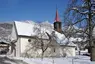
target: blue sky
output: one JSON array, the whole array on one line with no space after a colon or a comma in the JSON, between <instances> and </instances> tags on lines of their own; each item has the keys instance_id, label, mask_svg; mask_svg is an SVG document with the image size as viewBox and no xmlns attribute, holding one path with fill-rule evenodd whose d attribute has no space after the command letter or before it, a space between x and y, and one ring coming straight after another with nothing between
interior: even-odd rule
<instances>
[{"instance_id":1,"label":"blue sky","mask_svg":"<svg viewBox=\"0 0 95 64\"><path fill-rule=\"evenodd\" d=\"M57 6L60 18L62 19L63 14L66 8L68 1L69 0L0 0L0 19L1 23L3 21L8 21L21 20L25 20L40 21L44 21L48 20L50 22L54 22L55 15L56 9L56 4Z\"/></svg>"}]
</instances>

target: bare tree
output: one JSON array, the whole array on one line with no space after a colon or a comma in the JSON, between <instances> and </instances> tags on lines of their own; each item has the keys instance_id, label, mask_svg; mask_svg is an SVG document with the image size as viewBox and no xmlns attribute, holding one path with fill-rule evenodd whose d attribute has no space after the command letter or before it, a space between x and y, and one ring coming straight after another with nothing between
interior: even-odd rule
<instances>
[{"instance_id":1,"label":"bare tree","mask_svg":"<svg viewBox=\"0 0 95 64\"><path fill-rule=\"evenodd\" d=\"M47 32L46 31L46 30L41 23L37 24L36 25L34 28L34 32L36 33L36 35L30 38L29 41L29 45L27 47L29 48L27 49L25 54L28 56L29 56L28 51L34 50L36 53L38 51L39 52L40 50L41 54L42 59L43 58L46 51L49 51L46 53L49 54L47 53L51 51L46 50L49 48L52 48L52 45L54 48L54 44L52 36L49 36L51 35ZM49 27L49 26L48 25L48 27ZM36 55L36 54L35 53L35 55ZM39 55L40 55L40 54L39 53ZM30 56L31 56L31 55L30 54Z\"/></svg>"},{"instance_id":2,"label":"bare tree","mask_svg":"<svg viewBox=\"0 0 95 64\"><path fill-rule=\"evenodd\" d=\"M68 37L67 39L68 41L65 44L63 44L64 45L64 47L59 44L63 42L63 40L62 41L60 40L60 43L57 42L56 38L58 38L55 35L54 31L53 32L52 31L50 33L47 31L47 29L51 29L51 27L50 28L48 28L44 26L40 22L39 24L36 24L36 26L34 27L34 31L37 34L35 36L32 37L31 35L31 38L29 39L29 45L27 46L29 48L26 50L26 54L27 56L32 56L28 54L29 51L34 52L30 50L34 50L36 52L38 51L39 52L39 49L41 53L40 55L41 55L42 58L45 56L46 56L47 53L47 56L49 56L49 53L51 55L51 58L52 56L57 56L58 54L59 56L63 56L63 57L66 55L64 50L66 47L68 45L69 41L68 39L69 39L69 36L67 36ZM59 54L60 52L58 52L59 49L61 49L63 53L62 55ZM65 35L60 33L60 35L64 35L65 36ZM49 51L48 49L50 49ZM29 53L32 54L32 53ZM48 26L49 27L49 25ZM57 54L57 53L59 53ZM59 36L60 37L60 36ZM63 38L64 39L64 38ZM57 49L57 50L56 49ZM35 55L36 55L36 54Z\"/></svg>"},{"instance_id":3,"label":"bare tree","mask_svg":"<svg viewBox=\"0 0 95 64\"><path fill-rule=\"evenodd\" d=\"M95 60L93 54L94 56L93 52L94 53L93 51L95 50L91 47L93 47L93 40L92 35L92 31L95 25L94 19L95 17L94 9L95 11L94 6L95 8L95 1L93 0L82 0L81 2L78 0L73 0L69 2L68 7L67 9L64 18L65 16L65 25L69 25L73 26L74 25L79 27L77 28L82 28L82 33L84 33L88 35L87 40L87 41L89 44L91 52L90 57L91 55L91 60Z\"/></svg>"}]
</instances>

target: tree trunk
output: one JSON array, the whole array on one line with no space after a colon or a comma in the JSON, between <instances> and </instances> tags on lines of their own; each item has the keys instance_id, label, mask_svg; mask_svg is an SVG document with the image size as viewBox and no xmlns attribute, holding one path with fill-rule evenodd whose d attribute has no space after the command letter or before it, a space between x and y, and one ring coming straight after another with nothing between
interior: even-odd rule
<instances>
[{"instance_id":1,"label":"tree trunk","mask_svg":"<svg viewBox=\"0 0 95 64\"><path fill-rule=\"evenodd\" d=\"M41 58L43 59L44 53L42 50L42 54Z\"/></svg>"},{"instance_id":2,"label":"tree trunk","mask_svg":"<svg viewBox=\"0 0 95 64\"><path fill-rule=\"evenodd\" d=\"M92 51L91 57L92 55L91 60L91 61L95 61L95 47L92 47L91 51Z\"/></svg>"}]
</instances>

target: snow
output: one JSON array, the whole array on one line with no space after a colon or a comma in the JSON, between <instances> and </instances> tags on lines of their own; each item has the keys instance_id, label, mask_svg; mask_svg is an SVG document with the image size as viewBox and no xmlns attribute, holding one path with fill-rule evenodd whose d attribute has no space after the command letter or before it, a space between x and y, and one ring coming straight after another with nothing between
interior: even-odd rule
<instances>
[{"instance_id":1,"label":"snow","mask_svg":"<svg viewBox=\"0 0 95 64\"><path fill-rule=\"evenodd\" d=\"M18 59L19 60L12 58L14 57L9 57L5 55L0 55L0 64L28 64L22 60Z\"/></svg>"},{"instance_id":2,"label":"snow","mask_svg":"<svg viewBox=\"0 0 95 64\"><path fill-rule=\"evenodd\" d=\"M69 42L68 45L75 46L73 43L73 42L80 41L78 42L85 41L87 40L85 39L83 39L79 37L73 38L75 37L70 37L69 39L65 37L65 35L58 32L57 31L54 31L53 27L54 26L47 21L41 23L37 23L33 21L27 21L29 20L25 21L21 21L23 22L19 21L15 21L15 23L18 35L31 36L38 36L40 39L40 37L43 38L48 39L48 37L46 33L46 32L51 35L53 31L55 32L55 39L58 43L63 44L65 45L68 41ZM72 26L76 29L78 29L76 26ZM80 35L80 33L77 34ZM69 28L70 28L70 27L69 26ZM64 29L65 29L65 28L64 27ZM44 36L41 36L42 35Z\"/></svg>"},{"instance_id":3,"label":"snow","mask_svg":"<svg viewBox=\"0 0 95 64\"><path fill-rule=\"evenodd\" d=\"M82 38L77 38L71 37L69 40L73 42L75 42L79 41L79 42L83 40Z\"/></svg>"},{"instance_id":4,"label":"snow","mask_svg":"<svg viewBox=\"0 0 95 64\"><path fill-rule=\"evenodd\" d=\"M29 58L17 57L13 57L4 55L0 55L0 64L64 64L62 63L67 64L95 64L94 60L93 63L91 60L90 62L90 57L86 56L79 56L71 57L67 57L53 58L55 57L49 58L42 58L44 59L38 58Z\"/></svg>"},{"instance_id":5,"label":"snow","mask_svg":"<svg viewBox=\"0 0 95 64\"><path fill-rule=\"evenodd\" d=\"M1 39L0 42L3 42L7 44L10 44L10 42L3 39Z\"/></svg>"},{"instance_id":6,"label":"snow","mask_svg":"<svg viewBox=\"0 0 95 64\"><path fill-rule=\"evenodd\" d=\"M15 23L18 35L22 35L29 36L35 35L35 31L34 33L33 30L35 24L25 22L21 22L15 21Z\"/></svg>"},{"instance_id":7,"label":"snow","mask_svg":"<svg viewBox=\"0 0 95 64\"><path fill-rule=\"evenodd\" d=\"M92 35L93 34L92 36L95 38L95 26L93 29Z\"/></svg>"},{"instance_id":8,"label":"snow","mask_svg":"<svg viewBox=\"0 0 95 64\"><path fill-rule=\"evenodd\" d=\"M82 41L83 39L80 38L74 38L74 37L71 37L67 39L64 34L59 33L57 31L55 31L55 39L60 45L66 45L68 43L68 46L77 46L73 43L74 41ZM69 42L69 43L68 42Z\"/></svg>"},{"instance_id":9,"label":"snow","mask_svg":"<svg viewBox=\"0 0 95 64\"><path fill-rule=\"evenodd\" d=\"M60 45L66 45L68 43L68 46L77 46L72 41L69 41L70 40L66 38L65 35L57 32L57 31L55 31L55 39ZM68 42L69 42L69 43Z\"/></svg>"},{"instance_id":10,"label":"snow","mask_svg":"<svg viewBox=\"0 0 95 64\"><path fill-rule=\"evenodd\" d=\"M55 36L58 43L63 43L67 42L67 40L64 34L58 33L56 30L55 32Z\"/></svg>"},{"instance_id":11,"label":"snow","mask_svg":"<svg viewBox=\"0 0 95 64\"><path fill-rule=\"evenodd\" d=\"M44 59L38 58L23 58L19 57L21 58L15 57L15 59L23 60L23 61L28 63L29 64L64 64L62 63L67 64L95 64L95 62L91 62L89 57L85 56L78 56L74 57L68 57L54 58L42 58Z\"/></svg>"},{"instance_id":12,"label":"snow","mask_svg":"<svg viewBox=\"0 0 95 64\"><path fill-rule=\"evenodd\" d=\"M0 23L0 41L4 41L2 42L6 41L4 42L9 43L10 42L10 38L12 30L13 25L11 24L13 23L6 22L2 22L4 23Z\"/></svg>"},{"instance_id":13,"label":"snow","mask_svg":"<svg viewBox=\"0 0 95 64\"><path fill-rule=\"evenodd\" d=\"M38 34L39 32L43 33L48 32L50 34L52 32L53 28L52 29L53 26L49 23L47 21L42 23L38 23L31 21L27 21L29 20L25 21L21 21L23 22L19 21L15 21L15 23L18 35L31 36L39 35Z\"/></svg>"}]
</instances>

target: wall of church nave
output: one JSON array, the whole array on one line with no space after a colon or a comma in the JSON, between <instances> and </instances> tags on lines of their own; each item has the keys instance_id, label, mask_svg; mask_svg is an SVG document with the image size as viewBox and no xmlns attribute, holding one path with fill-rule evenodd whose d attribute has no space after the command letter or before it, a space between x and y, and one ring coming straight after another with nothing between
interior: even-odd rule
<instances>
[{"instance_id":1,"label":"wall of church nave","mask_svg":"<svg viewBox=\"0 0 95 64\"><path fill-rule=\"evenodd\" d=\"M70 46L72 47L68 46L64 48L63 46L64 51L66 54L66 56L75 56L76 55L75 51L75 47Z\"/></svg>"}]
</instances>

